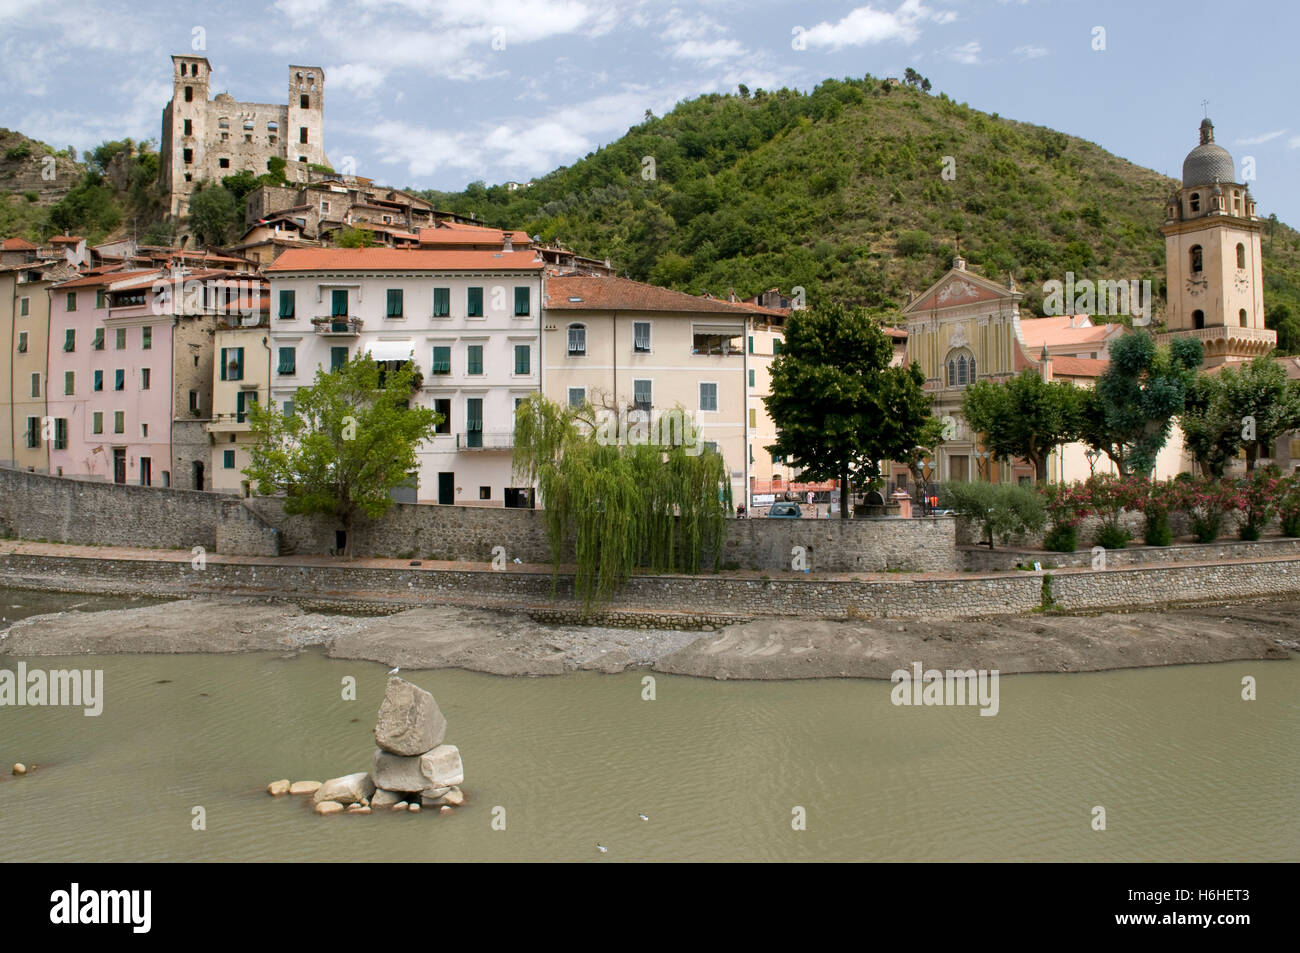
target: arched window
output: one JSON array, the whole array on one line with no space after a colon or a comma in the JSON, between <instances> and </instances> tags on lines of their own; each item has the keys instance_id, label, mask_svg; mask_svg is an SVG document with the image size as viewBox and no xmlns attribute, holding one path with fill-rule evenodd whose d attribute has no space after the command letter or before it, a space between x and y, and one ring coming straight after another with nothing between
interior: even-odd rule
<instances>
[{"instance_id":1,"label":"arched window","mask_svg":"<svg viewBox=\"0 0 1300 953\"><path fill-rule=\"evenodd\" d=\"M956 365L955 361L950 359L947 363L947 387L956 386Z\"/></svg>"},{"instance_id":2,"label":"arched window","mask_svg":"<svg viewBox=\"0 0 1300 953\"><path fill-rule=\"evenodd\" d=\"M1237 267L1239 269L1245 269L1246 265L1245 248L1243 243L1237 243L1236 247Z\"/></svg>"},{"instance_id":3,"label":"arched window","mask_svg":"<svg viewBox=\"0 0 1300 953\"><path fill-rule=\"evenodd\" d=\"M1245 309L1239 309L1239 321L1241 327L1247 327L1248 325L1247 313Z\"/></svg>"},{"instance_id":4,"label":"arched window","mask_svg":"<svg viewBox=\"0 0 1300 953\"><path fill-rule=\"evenodd\" d=\"M1198 274L1202 272L1203 268L1203 261L1202 246L1198 245L1194 245L1190 250L1190 269L1193 274Z\"/></svg>"},{"instance_id":5,"label":"arched window","mask_svg":"<svg viewBox=\"0 0 1300 953\"><path fill-rule=\"evenodd\" d=\"M1201 329L1205 327L1204 311L1198 309L1193 312L1193 320L1194 328Z\"/></svg>"},{"instance_id":6,"label":"arched window","mask_svg":"<svg viewBox=\"0 0 1300 953\"><path fill-rule=\"evenodd\" d=\"M973 354L968 349L962 348L950 352L946 361L947 379L947 386L952 387L966 386L974 382L976 378L976 362Z\"/></svg>"},{"instance_id":7,"label":"arched window","mask_svg":"<svg viewBox=\"0 0 1300 953\"><path fill-rule=\"evenodd\" d=\"M1189 202L1191 213L1199 212L1200 208L1200 198L1199 193L1192 193Z\"/></svg>"}]
</instances>

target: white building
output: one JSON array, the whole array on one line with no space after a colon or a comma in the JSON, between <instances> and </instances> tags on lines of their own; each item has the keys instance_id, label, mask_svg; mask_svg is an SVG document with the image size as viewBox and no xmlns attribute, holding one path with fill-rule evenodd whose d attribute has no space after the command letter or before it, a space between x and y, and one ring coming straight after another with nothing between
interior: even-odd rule
<instances>
[{"instance_id":1,"label":"white building","mask_svg":"<svg viewBox=\"0 0 1300 953\"><path fill-rule=\"evenodd\" d=\"M539 387L542 362L540 332L543 262L534 250L515 250L505 241L501 249L464 251L375 248L349 249L290 249L265 270L271 282L272 399L285 410L291 409L296 388L311 384L319 367L329 370L359 353L369 352L377 362L412 360L424 379L417 401L444 416L433 439L419 449L418 501L483 506L529 505L532 497L528 488L516 486L511 465L515 404Z\"/></svg>"}]
</instances>

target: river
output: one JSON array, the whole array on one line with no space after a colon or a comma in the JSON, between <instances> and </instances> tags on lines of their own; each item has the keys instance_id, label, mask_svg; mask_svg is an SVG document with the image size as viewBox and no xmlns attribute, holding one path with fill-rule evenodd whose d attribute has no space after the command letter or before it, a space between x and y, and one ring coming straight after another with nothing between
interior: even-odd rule
<instances>
[{"instance_id":1,"label":"river","mask_svg":"<svg viewBox=\"0 0 1300 953\"><path fill-rule=\"evenodd\" d=\"M465 760L467 804L456 813L316 817L305 798L269 798L264 785L277 778L318 779L369 769L375 716L386 683L383 665L335 660L313 652L277 654L0 658L0 667L103 669L105 700L98 718L72 708L0 707L0 861L22 861L851 860L1223 861L1300 859L1300 824L1294 807L1300 786L1300 668L1295 660L1002 677L998 715L981 717L976 707L895 707L886 681L835 679L774 682L725 682L657 674L649 701L642 672L507 678L452 670L402 673L434 693ZM1241 680L1248 674L1258 680L1258 701L1241 700ZM8 766L17 760L38 766L25 778L9 778ZM1106 831L1091 828L1096 806L1106 809ZM348 676L356 679L356 701L342 698ZM207 829L193 830L194 808L203 808ZM807 829L793 828L800 807Z\"/></svg>"}]
</instances>

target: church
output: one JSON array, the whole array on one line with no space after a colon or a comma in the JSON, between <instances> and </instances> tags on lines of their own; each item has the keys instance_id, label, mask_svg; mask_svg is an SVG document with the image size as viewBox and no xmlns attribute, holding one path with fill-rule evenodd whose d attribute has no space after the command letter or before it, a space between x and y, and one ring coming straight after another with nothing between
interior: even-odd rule
<instances>
[{"instance_id":1,"label":"church","mask_svg":"<svg viewBox=\"0 0 1300 953\"><path fill-rule=\"evenodd\" d=\"M960 415L964 389L978 380L1002 381L1031 368L1048 380L1068 379L1079 386L1092 386L1108 364L1095 353L1063 355L1042 332L1033 334L1037 349L1027 343L1026 325L1052 319L1021 318L1021 297L1012 280L1003 285L969 271L959 256L947 273L901 310L907 329L907 361L921 366L935 415L946 422L946 438L923 467L929 483L988 479L997 482L1032 482L1033 468L1025 460L993 461ZM1182 336L1196 336L1204 345L1206 370L1253 359L1274 350L1277 333L1264 327L1261 227L1249 188L1237 178L1231 154L1214 142L1213 123L1207 118L1200 125L1200 142L1185 158L1181 184L1168 199L1162 232L1166 240L1167 305L1164 319L1168 331L1157 336L1158 344ZM1092 472L1109 472L1110 463L1074 443L1051 455L1048 477L1053 481L1085 480ZM1155 476L1162 479L1190 468L1183 453L1181 432L1176 429L1157 461ZM907 488L907 468L892 463L888 469L896 488Z\"/></svg>"}]
</instances>

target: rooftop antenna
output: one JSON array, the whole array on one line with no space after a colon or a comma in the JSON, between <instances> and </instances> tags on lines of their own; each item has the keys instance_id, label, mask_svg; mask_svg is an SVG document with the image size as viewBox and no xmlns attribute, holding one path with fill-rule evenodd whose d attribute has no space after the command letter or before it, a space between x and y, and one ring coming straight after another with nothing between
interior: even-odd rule
<instances>
[{"instance_id":1,"label":"rooftop antenna","mask_svg":"<svg viewBox=\"0 0 1300 953\"><path fill-rule=\"evenodd\" d=\"M1204 118L1208 118L1208 109L1209 99L1203 99L1201 103L1203 108Z\"/></svg>"}]
</instances>

